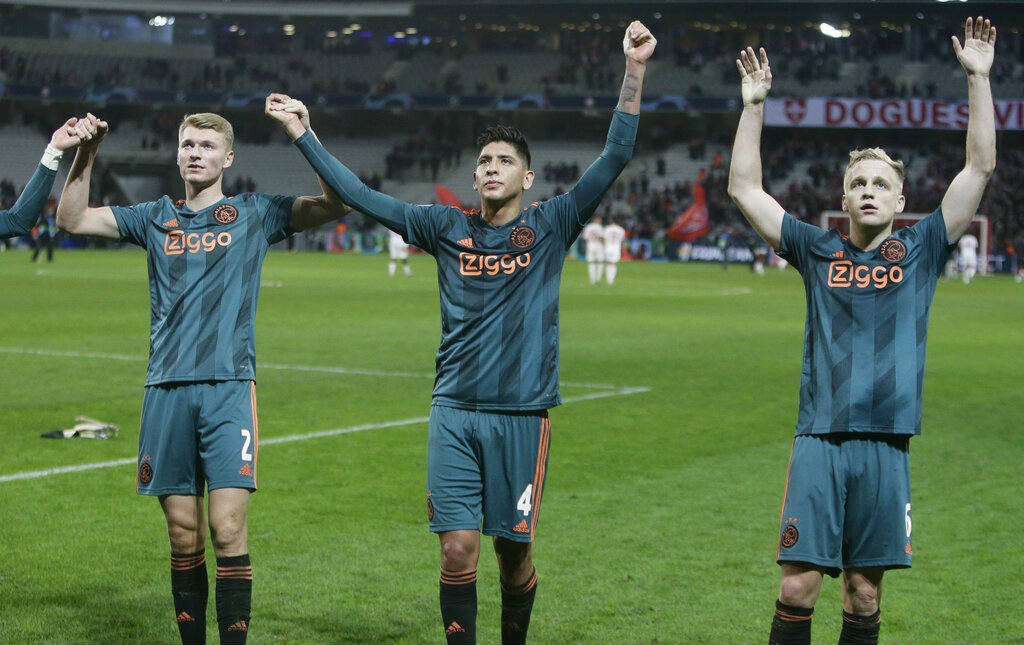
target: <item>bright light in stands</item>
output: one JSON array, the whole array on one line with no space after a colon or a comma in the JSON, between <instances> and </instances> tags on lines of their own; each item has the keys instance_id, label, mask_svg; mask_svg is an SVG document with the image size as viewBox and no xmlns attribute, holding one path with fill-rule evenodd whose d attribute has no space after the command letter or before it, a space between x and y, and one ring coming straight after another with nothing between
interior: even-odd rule
<instances>
[{"instance_id":1,"label":"bright light in stands","mask_svg":"<svg viewBox=\"0 0 1024 645\"><path fill-rule=\"evenodd\" d=\"M175 19L174 17L162 16L158 15L150 19L148 24L153 27L158 27L173 26Z\"/></svg>"},{"instance_id":2,"label":"bright light in stands","mask_svg":"<svg viewBox=\"0 0 1024 645\"><path fill-rule=\"evenodd\" d=\"M833 38L842 38L849 37L852 33L847 29L841 30L827 23L822 22L819 27L820 30L823 35Z\"/></svg>"},{"instance_id":3,"label":"bright light in stands","mask_svg":"<svg viewBox=\"0 0 1024 645\"><path fill-rule=\"evenodd\" d=\"M287 36L293 36L296 32L296 28L294 24L284 24L282 27L283 34Z\"/></svg>"}]
</instances>

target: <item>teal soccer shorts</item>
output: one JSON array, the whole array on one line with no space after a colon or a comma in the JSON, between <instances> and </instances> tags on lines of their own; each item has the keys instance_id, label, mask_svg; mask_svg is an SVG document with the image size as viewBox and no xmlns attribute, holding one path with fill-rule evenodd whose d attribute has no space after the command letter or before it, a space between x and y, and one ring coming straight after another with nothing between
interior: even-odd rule
<instances>
[{"instance_id":1,"label":"teal soccer shorts","mask_svg":"<svg viewBox=\"0 0 1024 645\"><path fill-rule=\"evenodd\" d=\"M232 487L256 490L257 443L258 436L255 383L249 380L156 385L146 387L142 411L137 476L137 490L139 494L159 496L171 494L202 495L207 487L211 490Z\"/></svg>"},{"instance_id":2,"label":"teal soccer shorts","mask_svg":"<svg viewBox=\"0 0 1024 645\"><path fill-rule=\"evenodd\" d=\"M912 530L909 467L909 435L877 435L837 434L833 435L798 435L794 441L781 517L780 535L777 559L779 563L808 563L821 568L834 578L844 569L880 567L888 569L910 567L912 559Z\"/></svg>"},{"instance_id":3,"label":"teal soccer shorts","mask_svg":"<svg viewBox=\"0 0 1024 645\"><path fill-rule=\"evenodd\" d=\"M430 530L436 533L454 530L482 530L484 534L521 542L531 542L536 529L545 478L551 426L546 411L518 413L493 413L472 411L432 405L428 430L427 497Z\"/></svg>"}]
</instances>

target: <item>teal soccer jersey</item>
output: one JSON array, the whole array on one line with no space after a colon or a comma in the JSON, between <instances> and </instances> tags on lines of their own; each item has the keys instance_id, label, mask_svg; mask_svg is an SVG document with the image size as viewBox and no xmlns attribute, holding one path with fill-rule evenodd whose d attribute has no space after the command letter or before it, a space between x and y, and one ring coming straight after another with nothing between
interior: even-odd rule
<instances>
[{"instance_id":1,"label":"teal soccer jersey","mask_svg":"<svg viewBox=\"0 0 1024 645\"><path fill-rule=\"evenodd\" d=\"M151 343L146 386L166 383L235 380L255 380L255 317L262 264L270 244L286 238L294 197L246 193L219 202L195 213L182 203L174 204L169 197L133 206L112 208L123 240L137 244L147 250L151 306Z\"/></svg>"},{"instance_id":2,"label":"teal soccer jersey","mask_svg":"<svg viewBox=\"0 0 1024 645\"><path fill-rule=\"evenodd\" d=\"M40 163L30 180L10 210L0 211L0 239L28 234L41 213L52 188L56 173Z\"/></svg>"},{"instance_id":3,"label":"teal soccer jersey","mask_svg":"<svg viewBox=\"0 0 1024 645\"><path fill-rule=\"evenodd\" d=\"M441 305L441 342L436 358L435 403L470 410L501 412L545 410L559 404L559 294L561 273L567 252L600 203L602 197L631 157L639 116L615 111L603 153L566 194L524 207L517 218L497 228L484 221L478 211L467 212L444 205L417 206L401 202L366 187L354 174L329 155L309 132L298 138L296 144L322 178L353 208L369 215L436 258Z\"/></svg>"},{"instance_id":4,"label":"teal soccer jersey","mask_svg":"<svg viewBox=\"0 0 1024 645\"><path fill-rule=\"evenodd\" d=\"M802 275L805 286L807 309L797 434L862 433L919 435L929 311L936 286L952 247L948 240L941 208L913 226L896 231L872 251L859 250L836 230L826 231L800 221L787 213L784 217L780 255L792 263Z\"/></svg>"}]
</instances>

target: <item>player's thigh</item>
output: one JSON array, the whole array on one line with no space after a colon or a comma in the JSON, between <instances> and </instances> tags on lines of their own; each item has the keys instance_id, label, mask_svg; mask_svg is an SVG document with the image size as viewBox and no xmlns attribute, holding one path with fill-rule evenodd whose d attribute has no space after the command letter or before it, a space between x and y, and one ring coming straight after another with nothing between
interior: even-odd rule
<instances>
[{"instance_id":1,"label":"player's thigh","mask_svg":"<svg viewBox=\"0 0 1024 645\"><path fill-rule=\"evenodd\" d=\"M876 567L893 568L910 567L912 559L912 538L911 497L909 469L909 436L896 436L891 438L849 441L843 450L848 472L844 558L845 568L863 568Z\"/></svg>"},{"instance_id":2,"label":"player's thigh","mask_svg":"<svg viewBox=\"0 0 1024 645\"><path fill-rule=\"evenodd\" d=\"M137 471L137 493L148 495L202 495L204 485L199 459L198 443L193 414L195 406L193 385L163 386L146 386L141 414Z\"/></svg>"},{"instance_id":3,"label":"player's thigh","mask_svg":"<svg viewBox=\"0 0 1024 645\"><path fill-rule=\"evenodd\" d=\"M249 380L212 382L197 384L201 397L201 405L198 416L199 420L200 454L204 472L210 490L229 487L246 489L251 491L257 489L258 421L255 382Z\"/></svg>"},{"instance_id":4,"label":"player's thigh","mask_svg":"<svg viewBox=\"0 0 1024 645\"><path fill-rule=\"evenodd\" d=\"M438 533L461 530L479 530L482 513L482 469L475 445L475 412L432 404L428 424L427 479L426 487L428 516L431 531Z\"/></svg>"},{"instance_id":5,"label":"player's thigh","mask_svg":"<svg viewBox=\"0 0 1024 645\"><path fill-rule=\"evenodd\" d=\"M840 468L840 453L838 444L826 436L810 435L798 435L794 440L787 477L781 516L777 562L807 563L821 568L834 577L842 567L842 533L844 518L844 493Z\"/></svg>"},{"instance_id":6,"label":"player's thigh","mask_svg":"<svg viewBox=\"0 0 1024 645\"><path fill-rule=\"evenodd\" d=\"M538 522L546 473L550 435L550 423L546 411L522 414L499 414L487 415L486 425L479 428L484 466L484 483L483 500L484 514L483 533L519 542L532 541Z\"/></svg>"}]
</instances>

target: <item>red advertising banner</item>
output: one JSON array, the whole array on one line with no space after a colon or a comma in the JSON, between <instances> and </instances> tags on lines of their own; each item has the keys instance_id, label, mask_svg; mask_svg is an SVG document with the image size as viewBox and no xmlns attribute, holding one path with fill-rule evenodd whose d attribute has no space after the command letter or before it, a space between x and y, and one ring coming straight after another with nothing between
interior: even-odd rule
<instances>
[{"instance_id":1,"label":"red advertising banner","mask_svg":"<svg viewBox=\"0 0 1024 645\"><path fill-rule=\"evenodd\" d=\"M782 127L851 128L909 128L932 129L966 129L968 115L968 105L966 101L954 102L928 99L879 99L875 100L813 97L804 99L793 98L777 99L767 99L765 109L765 125ZM1024 100L1000 100L994 103L997 130L1024 130Z\"/></svg>"}]
</instances>

